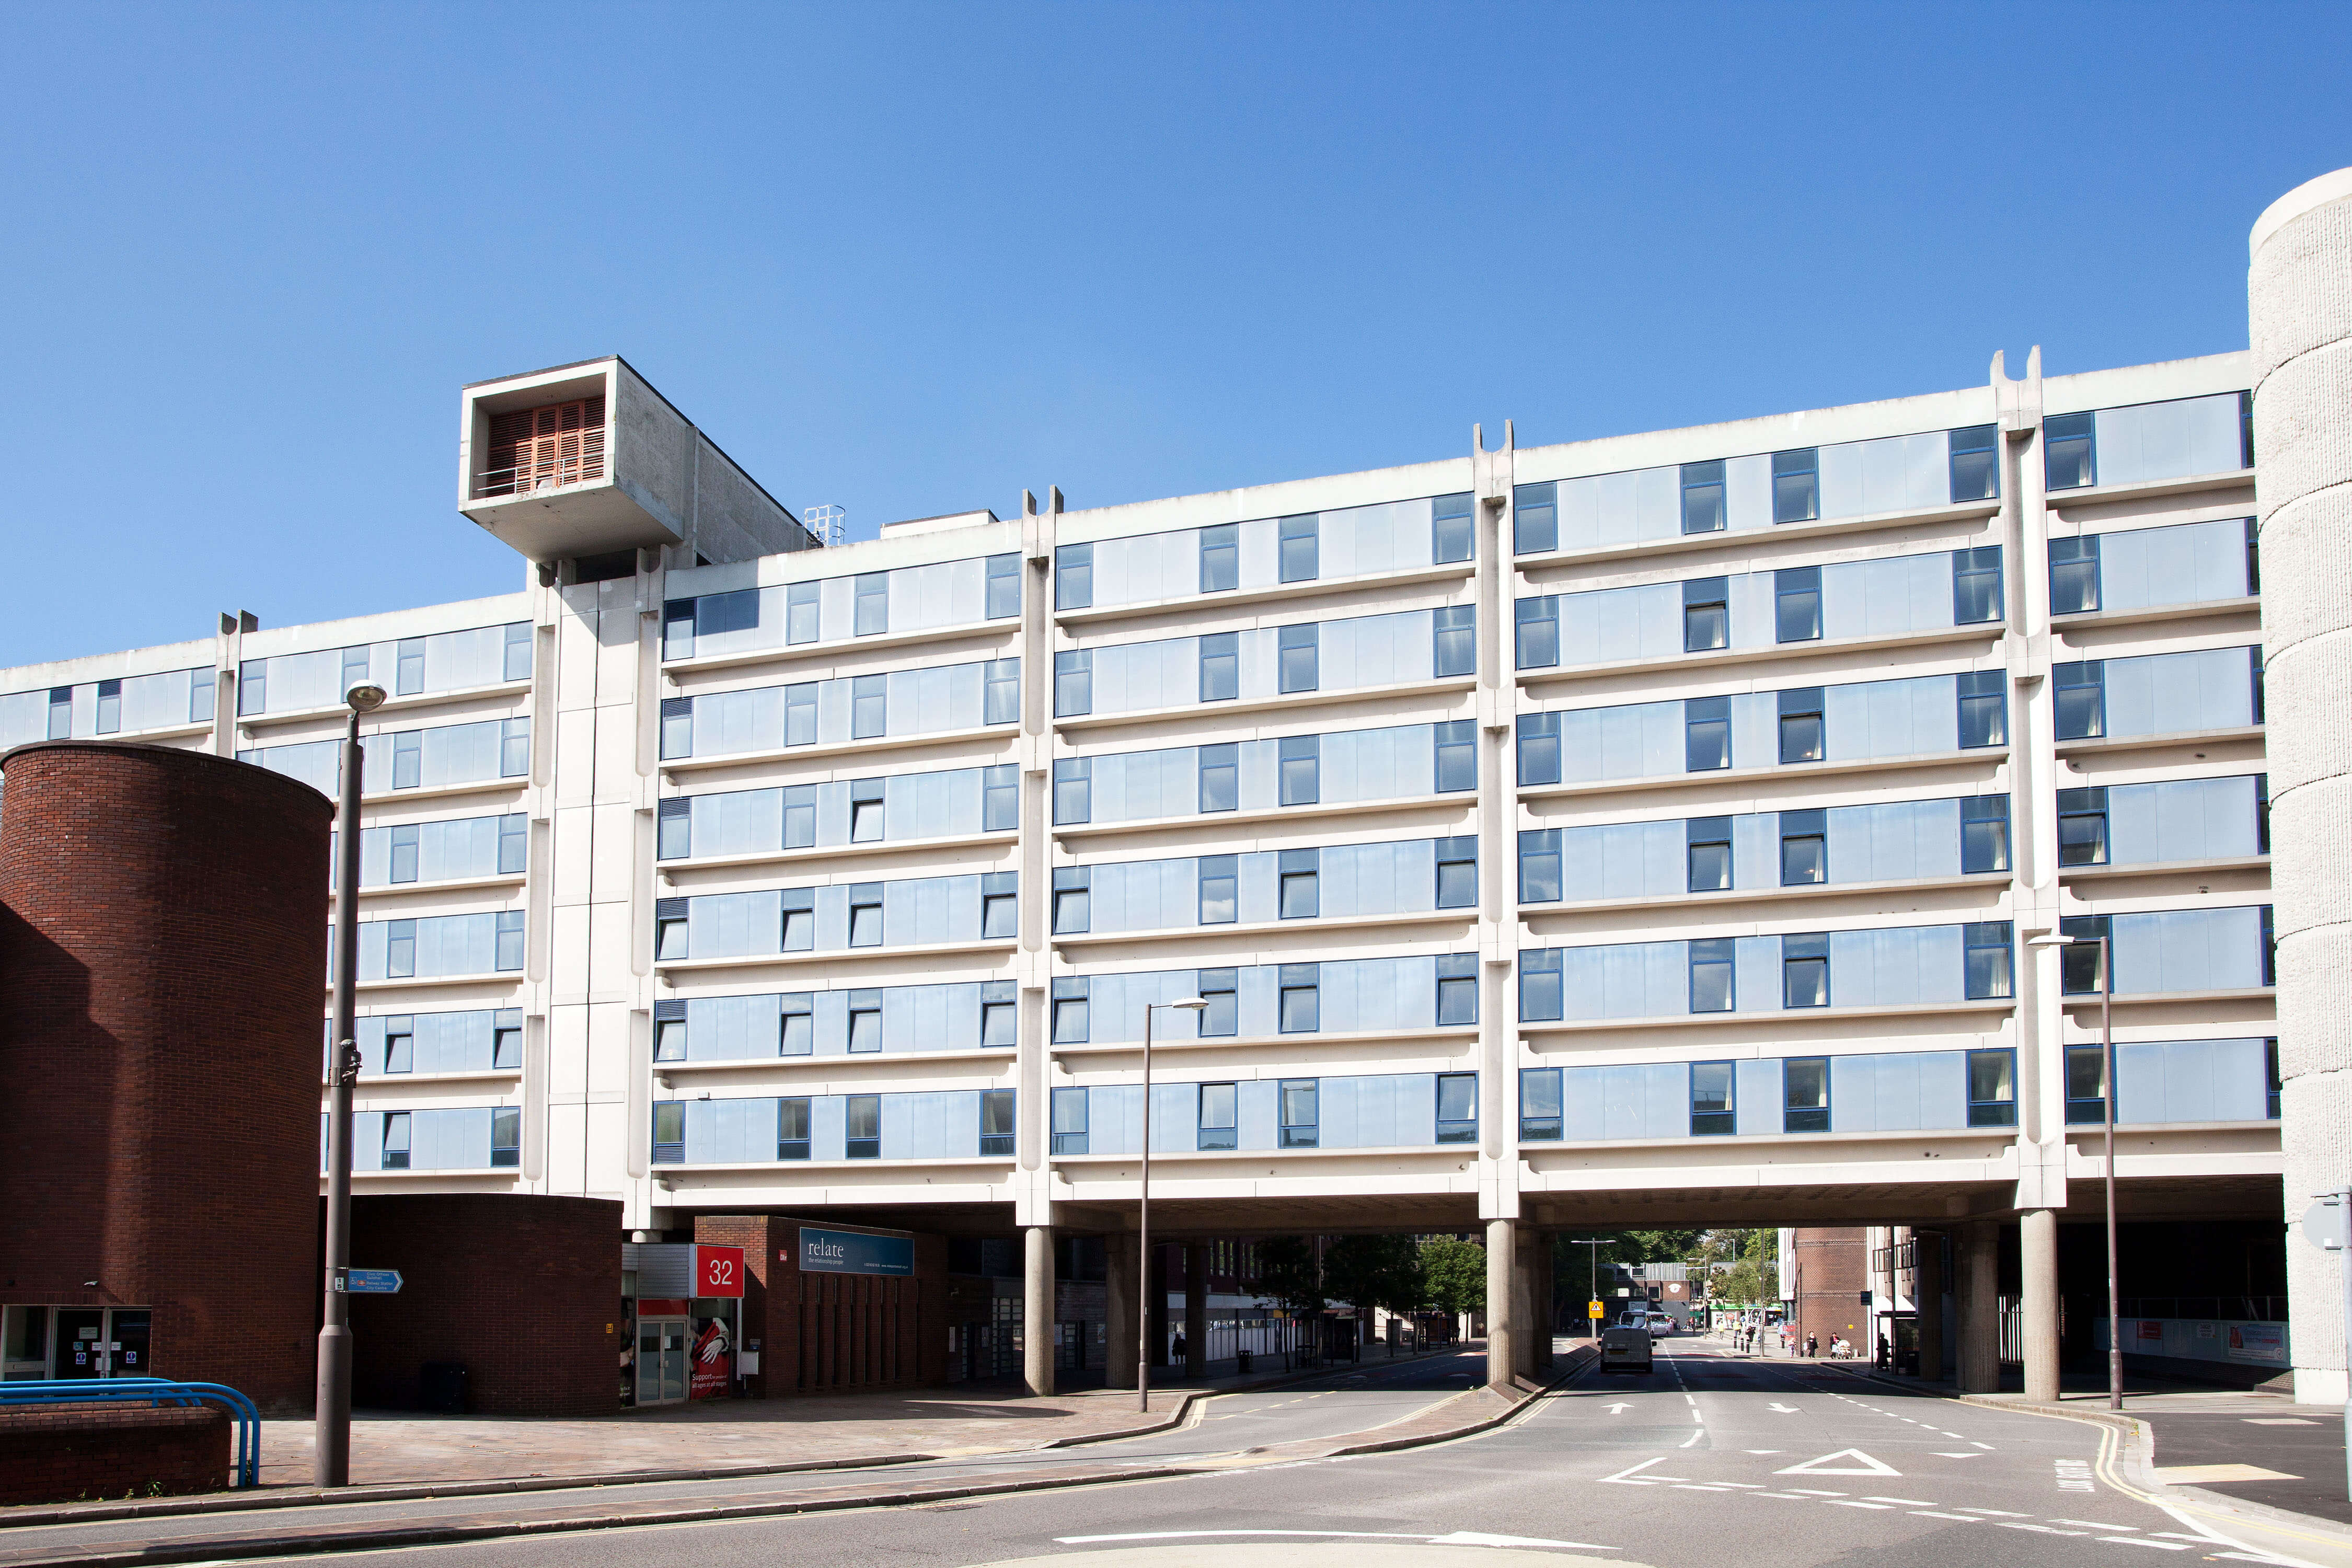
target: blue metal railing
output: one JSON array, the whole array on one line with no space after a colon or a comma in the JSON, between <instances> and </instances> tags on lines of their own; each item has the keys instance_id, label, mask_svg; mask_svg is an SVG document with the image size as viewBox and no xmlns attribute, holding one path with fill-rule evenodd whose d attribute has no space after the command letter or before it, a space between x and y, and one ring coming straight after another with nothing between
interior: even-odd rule
<instances>
[{"instance_id":1,"label":"blue metal railing","mask_svg":"<svg viewBox=\"0 0 2352 1568\"><path fill-rule=\"evenodd\" d=\"M259 1436L257 1410L249 1398L239 1391L216 1384L178 1382L156 1377L0 1382L0 1406L51 1404L138 1403L187 1406L206 1403L218 1405L228 1410L236 1430L233 1486L247 1488L258 1487Z\"/></svg>"}]
</instances>

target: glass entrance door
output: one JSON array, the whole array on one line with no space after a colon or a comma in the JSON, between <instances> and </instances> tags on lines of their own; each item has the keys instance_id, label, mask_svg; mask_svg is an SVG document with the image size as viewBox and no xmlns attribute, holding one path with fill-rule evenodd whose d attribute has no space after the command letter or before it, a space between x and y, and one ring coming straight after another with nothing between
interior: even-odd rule
<instances>
[{"instance_id":1,"label":"glass entrance door","mask_svg":"<svg viewBox=\"0 0 2352 1568\"><path fill-rule=\"evenodd\" d=\"M56 1310L55 1358L52 1375L60 1379L92 1379L108 1375L104 1334L106 1314L103 1309L60 1308Z\"/></svg>"},{"instance_id":2,"label":"glass entrance door","mask_svg":"<svg viewBox=\"0 0 2352 1568\"><path fill-rule=\"evenodd\" d=\"M687 1399L689 1388L688 1378L688 1321L683 1319L663 1320L661 1355L662 1398L664 1402L678 1402Z\"/></svg>"},{"instance_id":3,"label":"glass entrance door","mask_svg":"<svg viewBox=\"0 0 2352 1568\"><path fill-rule=\"evenodd\" d=\"M684 1401L688 1392L687 1321L679 1318L640 1318L637 1327L636 1403L642 1405Z\"/></svg>"},{"instance_id":4,"label":"glass entrance door","mask_svg":"<svg viewBox=\"0 0 2352 1568\"><path fill-rule=\"evenodd\" d=\"M155 1375L150 1365L150 1331L152 1313L147 1309L129 1310L110 1310L108 1335L110 1375L126 1377L147 1377Z\"/></svg>"}]
</instances>

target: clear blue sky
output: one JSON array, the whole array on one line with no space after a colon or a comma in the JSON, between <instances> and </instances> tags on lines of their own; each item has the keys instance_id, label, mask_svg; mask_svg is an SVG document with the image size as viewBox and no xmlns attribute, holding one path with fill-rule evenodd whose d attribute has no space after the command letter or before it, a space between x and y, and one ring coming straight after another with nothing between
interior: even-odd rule
<instances>
[{"instance_id":1,"label":"clear blue sky","mask_svg":"<svg viewBox=\"0 0 2352 1568\"><path fill-rule=\"evenodd\" d=\"M2284 4L1677 7L1354 5L20 5L10 13L0 120L6 245L0 309L0 435L12 554L0 666L203 635L222 608L281 625L512 589L519 563L454 513L457 390L464 382L618 351L788 504L840 501L856 524L990 505L1058 482L1079 507L1460 454L1474 421L1515 418L1524 445L1978 384L1992 352L2042 342L2051 373L2242 348L2246 228L2276 194L2352 160L2352 7Z\"/></svg>"}]
</instances>

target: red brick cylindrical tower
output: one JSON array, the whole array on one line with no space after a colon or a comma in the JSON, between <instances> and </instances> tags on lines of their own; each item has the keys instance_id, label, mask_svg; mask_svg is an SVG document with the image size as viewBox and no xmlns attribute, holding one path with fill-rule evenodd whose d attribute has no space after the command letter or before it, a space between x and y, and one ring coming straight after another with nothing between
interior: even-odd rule
<instances>
[{"instance_id":1,"label":"red brick cylindrical tower","mask_svg":"<svg viewBox=\"0 0 2352 1568\"><path fill-rule=\"evenodd\" d=\"M134 1308L152 1310L148 1375L225 1383L282 1412L308 1408L312 1395L318 1285L319 1157L331 804L314 789L258 767L154 744L69 741L20 746L0 763L0 1303L48 1303L58 1322L137 1322Z\"/></svg>"}]
</instances>

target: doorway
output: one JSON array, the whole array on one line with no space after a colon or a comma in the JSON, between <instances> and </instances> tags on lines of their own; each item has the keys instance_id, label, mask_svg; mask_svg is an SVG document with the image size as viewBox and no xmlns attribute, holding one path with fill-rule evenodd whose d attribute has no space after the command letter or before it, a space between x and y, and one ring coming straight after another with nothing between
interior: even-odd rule
<instances>
[{"instance_id":1,"label":"doorway","mask_svg":"<svg viewBox=\"0 0 2352 1568\"><path fill-rule=\"evenodd\" d=\"M688 1393L688 1320L683 1317L639 1317L637 1323L635 1403L640 1405L685 1402Z\"/></svg>"}]
</instances>

